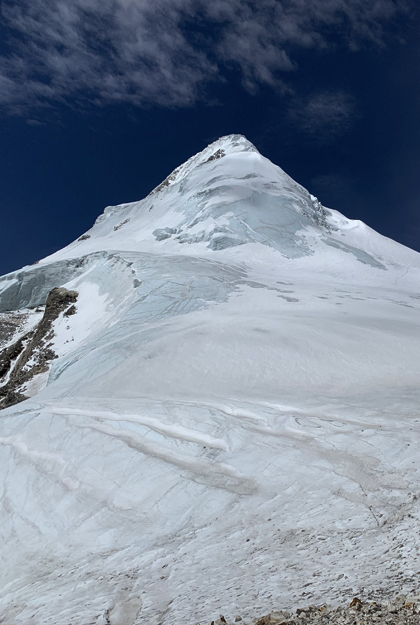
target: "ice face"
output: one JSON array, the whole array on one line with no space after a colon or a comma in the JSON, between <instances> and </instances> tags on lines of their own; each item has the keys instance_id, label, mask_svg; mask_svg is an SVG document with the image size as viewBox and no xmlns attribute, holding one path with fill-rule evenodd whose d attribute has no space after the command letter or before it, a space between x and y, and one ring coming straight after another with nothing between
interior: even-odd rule
<instances>
[{"instance_id":1,"label":"ice face","mask_svg":"<svg viewBox=\"0 0 420 625\"><path fill-rule=\"evenodd\" d=\"M61 286L76 277L85 273L93 266L102 262L107 255L98 253L91 255L87 255L80 258L63 260L43 265L36 265L8 274L0 279L0 312L11 311L27 308L34 308L45 304L49 293L54 287Z\"/></svg>"},{"instance_id":2,"label":"ice face","mask_svg":"<svg viewBox=\"0 0 420 625\"><path fill-rule=\"evenodd\" d=\"M209 622L223 612L227 619L257 617L279 608L363 596L361 588L382 588L393 595L416 581L418 536L411 529L419 513L417 428L419 396L419 255L328 208L261 155L244 137L233 135L217 141L176 170L143 201L108 208L88 233L52 256L0 280L0 306L4 346L15 340L10 332L20 323L17 339L37 327L49 290L59 285L77 293L74 314L55 317L48 342L55 355L50 369L21 390L31 398L0 413L1 555L7 566L1 567L0 613L5 622L24 625L166 624Z\"/></svg>"}]
</instances>

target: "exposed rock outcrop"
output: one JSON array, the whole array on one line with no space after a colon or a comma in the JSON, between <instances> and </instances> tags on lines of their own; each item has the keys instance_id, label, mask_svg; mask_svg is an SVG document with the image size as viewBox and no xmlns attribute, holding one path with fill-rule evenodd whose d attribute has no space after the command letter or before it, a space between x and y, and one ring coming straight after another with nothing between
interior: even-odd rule
<instances>
[{"instance_id":1,"label":"exposed rock outcrop","mask_svg":"<svg viewBox=\"0 0 420 625\"><path fill-rule=\"evenodd\" d=\"M52 348L51 340L53 336L53 323L61 313L69 315L76 313L75 303L79 294L75 291L70 291L62 287L58 287L51 290L48 296L43 317L35 329L19 338L0 353L0 381L8 380L0 389L0 409L8 407L27 399L23 389L24 385L37 375L48 371L50 362L57 357Z\"/></svg>"}]
</instances>

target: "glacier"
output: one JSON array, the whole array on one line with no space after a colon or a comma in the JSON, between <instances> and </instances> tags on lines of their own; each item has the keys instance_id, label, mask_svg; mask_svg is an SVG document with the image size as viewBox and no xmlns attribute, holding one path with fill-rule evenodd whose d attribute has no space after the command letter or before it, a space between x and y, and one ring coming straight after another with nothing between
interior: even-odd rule
<instances>
[{"instance_id":1,"label":"glacier","mask_svg":"<svg viewBox=\"0 0 420 625\"><path fill-rule=\"evenodd\" d=\"M3 353L38 327L51 289L61 287L77 293L74 315L61 312L52 323L48 346L55 355L44 370L18 388L25 399L0 411L1 520L0 622L10 625L171 625L208 623L222 614L229 620L240 614L245 624L270 611L355 596L378 598L417 591L420 573L418 524L420 517L419 390L420 368L420 255L323 205L240 135L224 136L179 167L142 201L107 207L91 229L61 251L0 279L0 349ZM15 362L11 359L0 386L6 386Z\"/></svg>"}]
</instances>

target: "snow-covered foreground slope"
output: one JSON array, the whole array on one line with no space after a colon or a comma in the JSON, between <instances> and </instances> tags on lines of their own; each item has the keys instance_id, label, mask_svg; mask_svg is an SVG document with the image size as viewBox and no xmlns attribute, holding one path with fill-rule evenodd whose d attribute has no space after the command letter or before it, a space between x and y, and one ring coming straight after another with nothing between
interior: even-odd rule
<instances>
[{"instance_id":1,"label":"snow-covered foreground slope","mask_svg":"<svg viewBox=\"0 0 420 625\"><path fill-rule=\"evenodd\" d=\"M30 398L0 412L1 514L0 623L18 625L182 625L208 622L222 613L229 619L238 614L247 620L272 610L310 602L335 601L344 596L415 590L420 573L419 502L420 255L321 205L317 200L261 155L244 138L234 135L221 139L182 166L142 202L108 208L88 233L55 255L0 279L0 322L15 324L16 314L25 320L12 338L8 329L3 338L4 350L38 321L50 290L58 285L77 292L76 313L55 318L49 340L56 355L49 372L37 375L20 391Z\"/></svg>"}]
</instances>

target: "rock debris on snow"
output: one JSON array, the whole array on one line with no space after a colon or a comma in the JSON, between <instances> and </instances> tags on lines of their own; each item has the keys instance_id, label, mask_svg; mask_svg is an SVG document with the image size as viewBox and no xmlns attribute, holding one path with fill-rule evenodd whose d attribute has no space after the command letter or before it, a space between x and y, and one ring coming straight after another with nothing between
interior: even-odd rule
<instances>
[{"instance_id":1,"label":"rock debris on snow","mask_svg":"<svg viewBox=\"0 0 420 625\"><path fill-rule=\"evenodd\" d=\"M327 604L316 606L312 605L305 608L299 608L294 612L273 612L261 618L252 621L244 621L244 625L366 625L418 625L420 621L420 604L406 596L399 596L395 599L385 603L371 602L364 602L355 597L349 605L333 607ZM216 620L211 621L205 625L233 625L233 623L241 622L242 618L237 616L233 621L226 620L223 615Z\"/></svg>"}]
</instances>

